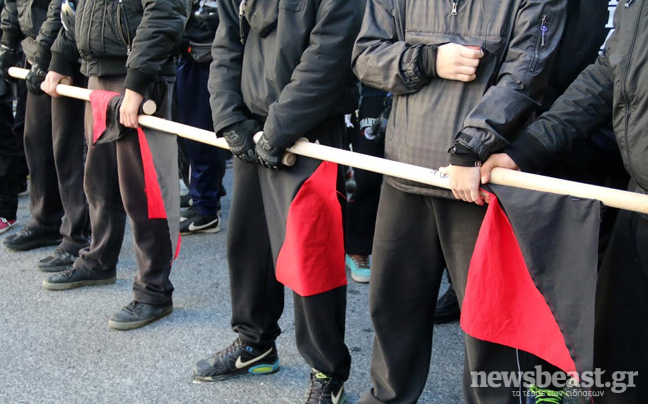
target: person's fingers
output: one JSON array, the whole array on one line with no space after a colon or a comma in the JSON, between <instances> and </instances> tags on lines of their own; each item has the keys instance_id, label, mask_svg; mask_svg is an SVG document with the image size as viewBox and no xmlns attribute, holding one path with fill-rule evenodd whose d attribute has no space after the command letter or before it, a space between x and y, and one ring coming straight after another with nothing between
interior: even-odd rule
<instances>
[{"instance_id":1,"label":"person's fingers","mask_svg":"<svg viewBox=\"0 0 648 404\"><path fill-rule=\"evenodd\" d=\"M455 70L455 73L469 76L475 75L477 70L475 67L465 66L457 66Z\"/></svg>"},{"instance_id":2,"label":"person's fingers","mask_svg":"<svg viewBox=\"0 0 648 404\"><path fill-rule=\"evenodd\" d=\"M466 58L473 59L480 59L484 56L484 52L481 48L477 49L470 48L470 47L463 46L459 48L459 55Z\"/></svg>"},{"instance_id":3,"label":"person's fingers","mask_svg":"<svg viewBox=\"0 0 648 404\"><path fill-rule=\"evenodd\" d=\"M457 74L455 80L465 82L470 82L475 80L476 79L476 75L474 73L473 75Z\"/></svg>"},{"instance_id":4,"label":"person's fingers","mask_svg":"<svg viewBox=\"0 0 648 404\"><path fill-rule=\"evenodd\" d=\"M492 169L496 166L495 158L491 157L492 158L487 159L487 161L482 164L480 171L481 179L481 183L483 184L487 184L490 180L491 173Z\"/></svg>"},{"instance_id":5,"label":"person's fingers","mask_svg":"<svg viewBox=\"0 0 648 404\"><path fill-rule=\"evenodd\" d=\"M484 202L481 196L478 188L476 188L472 190L471 189L470 193L472 201L473 202L480 206L484 206Z\"/></svg>"},{"instance_id":6,"label":"person's fingers","mask_svg":"<svg viewBox=\"0 0 648 404\"><path fill-rule=\"evenodd\" d=\"M460 57L454 62L458 65L467 66L476 68L480 65L480 60L478 59L474 59L462 57Z\"/></svg>"}]
</instances>

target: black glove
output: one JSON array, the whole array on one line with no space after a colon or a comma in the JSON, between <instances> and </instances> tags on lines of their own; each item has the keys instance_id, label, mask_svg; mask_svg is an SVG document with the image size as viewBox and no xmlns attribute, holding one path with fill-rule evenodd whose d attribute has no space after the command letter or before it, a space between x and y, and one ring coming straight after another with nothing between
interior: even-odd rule
<instances>
[{"instance_id":1,"label":"black glove","mask_svg":"<svg viewBox=\"0 0 648 404\"><path fill-rule=\"evenodd\" d=\"M255 144L253 138L256 133L261 130L261 127L257 121L253 120L247 120L233 124L223 129L221 133L227 142L233 155L240 159L249 163L258 163L255 152Z\"/></svg>"},{"instance_id":2,"label":"black glove","mask_svg":"<svg viewBox=\"0 0 648 404\"><path fill-rule=\"evenodd\" d=\"M15 80L9 75L8 70L11 67L17 66L20 61L20 55L14 50L13 50L3 45L2 44L0 54L0 78L9 81Z\"/></svg>"},{"instance_id":3,"label":"black glove","mask_svg":"<svg viewBox=\"0 0 648 404\"><path fill-rule=\"evenodd\" d=\"M392 108L392 102L393 98L391 94L390 94L385 97L384 104L384 109L378 118L374 122L372 125L371 133L375 138L373 139L377 142L384 142L387 127L389 118Z\"/></svg>"},{"instance_id":4,"label":"black glove","mask_svg":"<svg viewBox=\"0 0 648 404\"><path fill-rule=\"evenodd\" d=\"M48 71L42 70L37 64L33 64L31 68L26 77L26 87L32 94L37 95L43 95L44 93L41 89L41 85L44 81Z\"/></svg>"},{"instance_id":5,"label":"black glove","mask_svg":"<svg viewBox=\"0 0 648 404\"><path fill-rule=\"evenodd\" d=\"M257 158L259 163L265 167L274 170L278 170L281 166L281 162L282 158L285 148L276 145L271 143L264 134L256 145L256 152Z\"/></svg>"}]
</instances>

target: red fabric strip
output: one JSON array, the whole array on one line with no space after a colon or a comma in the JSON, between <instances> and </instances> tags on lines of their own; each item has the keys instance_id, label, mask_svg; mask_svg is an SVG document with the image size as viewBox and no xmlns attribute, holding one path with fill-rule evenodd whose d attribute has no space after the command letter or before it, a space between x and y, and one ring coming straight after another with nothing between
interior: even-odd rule
<instances>
[{"instance_id":1,"label":"red fabric strip","mask_svg":"<svg viewBox=\"0 0 648 404\"><path fill-rule=\"evenodd\" d=\"M344 247L342 213L336 190L337 174L337 165L329 162L322 162L316 171L303 184L292 202L288 213L285 239L277 259L276 272L277 280L301 296L309 296L325 292L347 284L344 259Z\"/></svg>"},{"instance_id":2,"label":"red fabric strip","mask_svg":"<svg viewBox=\"0 0 648 404\"><path fill-rule=\"evenodd\" d=\"M490 203L482 225L471 262L462 310L461 325L465 332L475 338L527 351L545 360L566 372L576 372L576 367L567 347L564 337L546 301L535 285L526 264L511 224L495 195L491 194Z\"/></svg>"},{"instance_id":3,"label":"red fabric strip","mask_svg":"<svg viewBox=\"0 0 648 404\"><path fill-rule=\"evenodd\" d=\"M93 90L90 94L90 100L93 118L93 146L106 130L106 117L108 104L113 97L121 95L119 93L110 91L98 90Z\"/></svg>"},{"instance_id":4,"label":"red fabric strip","mask_svg":"<svg viewBox=\"0 0 648 404\"><path fill-rule=\"evenodd\" d=\"M166 219L167 217L164 204L162 197L161 190L159 185L151 151L145 134L142 128L138 126L137 130L143 166L145 185L145 192L147 196L148 212L149 219Z\"/></svg>"}]
</instances>

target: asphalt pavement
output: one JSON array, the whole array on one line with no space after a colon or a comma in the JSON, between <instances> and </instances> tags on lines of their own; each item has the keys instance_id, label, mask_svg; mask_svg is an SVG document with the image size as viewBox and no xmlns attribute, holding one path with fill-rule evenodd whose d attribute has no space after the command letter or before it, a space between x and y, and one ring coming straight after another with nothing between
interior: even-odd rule
<instances>
[{"instance_id":1,"label":"asphalt pavement","mask_svg":"<svg viewBox=\"0 0 648 404\"><path fill-rule=\"evenodd\" d=\"M230 344L236 336L231 330L230 321L231 306L226 255L226 235L230 198L223 198L222 232L211 235L190 235L183 238L181 253L170 276L174 286L174 313L162 320L141 329L129 331L115 331L107 328L108 317L131 301L131 285L137 270L130 227L123 244L115 285L56 292L43 290L40 283L47 275L37 270L37 261L52 252L54 247L18 253L0 247L0 403L88 403L92 404L115 403L302 403L310 369L301 358L294 343L294 320L291 293L286 293L285 311L280 323L283 333L277 341L282 369L274 375L236 378L220 382L196 384L192 381L191 370L194 363ZM457 323L435 327L433 356L428 381L419 403L442 404L462 404L463 335ZM349 278L346 341L353 355L351 374L346 386L349 403L355 403L363 392L370 387L370 359L374 335L368 311L368 285L356 283ZM28 220L29 197L21 197L19 209L19 222L9 234L19 230ZM232 173L229 169L224 182L231 192Z\"/></svg>"}]
</instances>

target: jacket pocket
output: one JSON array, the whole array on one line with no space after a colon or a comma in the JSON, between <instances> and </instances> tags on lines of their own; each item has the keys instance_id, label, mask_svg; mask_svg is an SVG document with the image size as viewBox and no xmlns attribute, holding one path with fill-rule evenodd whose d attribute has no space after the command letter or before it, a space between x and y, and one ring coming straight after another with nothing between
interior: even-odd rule
<instances>
[{"instance_id":1,"label":"jacket pocket","mask_svg":"<svg viewBox=\"0 0 648 404\"><path fill-rule=\"evenodd\" d=\"M302 11L304 7L304 0L280 0L279 7L281 9L285 9L295 11ZM351 1L358 1L356 0L348 0Z\"/></svg>"},{"instance_id":2,"label":"jacket pocket","mask_svg":"<svg viewBox=\"0 0 648 404\"><path fill-rule=\"evenodd\" d=\"M543 14L538 28L538 33L534 50L534 53L531 65L530 66L529 71L534 72L538 66L538 63L540 59L541 53L545 47L547 38L546 37L548 29L547 22L548 15Z\"/></svg>"},{"instance_id":3,"label":"jacket pocket","mask_svg":"<svg viewBox=\"0 0 648 404\"><path fill-rule=\"evenodd\" d=\"M126 47L127 51L127 55L130 55L131 51L132 40L128 18L123 0L119 0L117 9L116 18L116 24L117 32L121 40Z\"/></svg>"}]
</instances>

